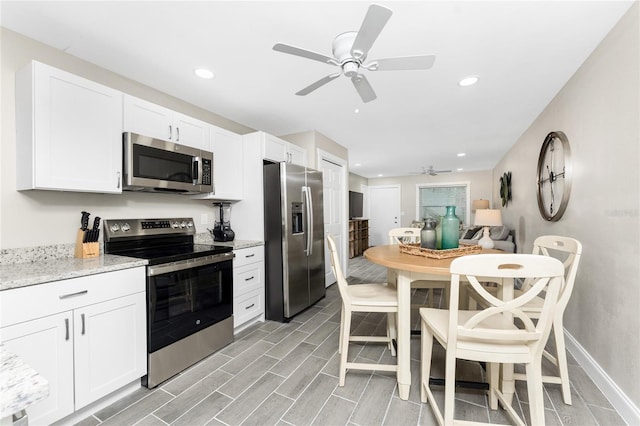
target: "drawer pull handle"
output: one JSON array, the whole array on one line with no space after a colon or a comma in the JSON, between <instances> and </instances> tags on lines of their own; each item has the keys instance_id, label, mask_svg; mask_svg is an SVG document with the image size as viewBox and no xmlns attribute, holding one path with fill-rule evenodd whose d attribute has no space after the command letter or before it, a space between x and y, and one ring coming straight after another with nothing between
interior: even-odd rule
<instances>
[{"instance_id":1,"label":"drawer pull handle","mask_svg":"<svg viewBox=\"0 0 640 426\"><path fill-rule=\"evenodd\" d=\"M254 254L246 255L245 258L255 257L253 256L255 256L255 252Z\"/></svg>"},{"instance_id":2,"label":"drawer pull handle","mask_svg":"<svg viewBox=\"0 0 640 426\"><path fill-rule=\"evenodd\" d=\"M244 279L246 280L244 281L249 281L254 279L256 277L252 276Z\"/></svg>"},{"instance_id":3,"label":"drawer pull handle","mask_svg":"<svg viewBox=\"0 0 640 426\"><path fill-rule=\"evenodd\" d=\"M255 303L254 303L250 305L246 307L245 308L245 309L249 309L255 306Z\"/></svg>"},{"instance_id":4,"label":"drawer pull handle","mask_svg":"<svg viewBox=\"0 0 640 426\"><path fill-rule=\"evenodd\" d=\"M59 296L59 299L65 299L69 298L83 295L88 293L88 290L83 290L85 291L82 291L74 293L62 295Z\"/></svg>"},{"instance_id":5,"label":"drawer pull handle","mask_svg":"<svg viewBox=\"0 0 640 426\"><path fill-rule=\"evenodd\" d=\"M65 340L68 341L70 336L69 335L69 319L67 318L65 318L65 328L66 332L65 336Z\"/></svg>"},{"instance_id":6,"label":"drawer pull handle","mask_svg":"<svg viewBox=\"0 0 640 426\"><path fill-rule=\"evenodd\" d=\"M82 326L81 335L84 335L85 333L85 314L83 313L81 314L81 318Z\"/></svg>"}]
</instances>

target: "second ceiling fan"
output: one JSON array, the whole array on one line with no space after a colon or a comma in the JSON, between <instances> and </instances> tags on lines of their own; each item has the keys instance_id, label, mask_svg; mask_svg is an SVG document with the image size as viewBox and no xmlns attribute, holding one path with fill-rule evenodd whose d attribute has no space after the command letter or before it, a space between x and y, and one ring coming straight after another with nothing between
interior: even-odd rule
<instances>
[{"instance_id":1,"label":"second ceiling fan","mask_svg":"<svg viewBox=\"0 0 640 426\"><path fill-rule=\"evenodd\" d=\"M357 32L346 32L339 35L334 39L332 46L333 57L326 56L318 53L286 44L278 43L273 46L273 50L310 59L340 67L340 71L322 78L296 93L296 95L304 96L330 82L343 74L350 78L362 101L366 103L375 100L377 96L365 75L361 73L362 70L375 71L415 70L429 69L434 65L435 55L424 55L379 59L366 62L368 52L393 13L390 9L377 5L371 5L360 28Z\"/></svg>"}]
</instances>

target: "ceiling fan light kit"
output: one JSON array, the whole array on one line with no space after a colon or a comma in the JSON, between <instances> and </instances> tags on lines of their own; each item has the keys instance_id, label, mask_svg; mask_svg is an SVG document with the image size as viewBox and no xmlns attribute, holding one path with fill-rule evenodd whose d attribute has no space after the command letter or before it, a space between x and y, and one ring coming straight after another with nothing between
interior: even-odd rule
<instances>
[{"instance_id":1,"label":"ceiling fan light kit","mask_svg":"<svg viewBox=\"0 0 640 426\"><path fill-rule=\"evenodd\" d=\"M333 58L311 51L282 43L278 43L273 46L273 50L313 60L340 67L342 72L326 76L297 92L296 95L305 96L328 83L343 74L350 79L363 102L370 102L377 98L376 94L365 75L360 73L361 69L373 71L418 70L432 68L436 57L432 55L422 55L381 59L365 64L368 53L373 44L392 15L392 10L378 5L371 5L359 30L341 33L333 40L332 49Z\"/></svg>"}]
</instances>

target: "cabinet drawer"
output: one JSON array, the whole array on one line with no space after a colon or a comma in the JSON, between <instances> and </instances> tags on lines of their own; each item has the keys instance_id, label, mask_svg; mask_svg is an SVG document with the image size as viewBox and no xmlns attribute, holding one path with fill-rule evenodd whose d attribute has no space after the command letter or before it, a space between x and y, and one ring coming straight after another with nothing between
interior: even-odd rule
<instances>
[{"instance_id":1,"label":"cabinet drawer","mask_svg":"<svg viewBox=\"0 0 640 426\"><path fill-rule=\"evenodd\" d=\"M263 262L237 267L234 270L234 295L238 296L243 294L252 289L258 288L264 289L263 282Z\"/></svg>"},{"instance_id":2,"label":"cabinet drawer","mask_svg":"<svg viewBox=\"0 0 640 426\"><path fill-rule=\"evenodd\" d=\"M234 298L234 327L238 327L253 318L260 315L264 312L264 293L263 289L257 289L240 296Z\"/></svg>"},{"instance_id":3,"label":"cabinet drawer","mask_svg":"<svg viewBox=\"0 0 640 426\"><path fill-rule=\"evenodd\" d=\"M146 287L145 268L141 267L128 269L92 275L2 291L0 296L0 323L5 326L22 322L45 316L78 308L135 293L144 292Z\"/></svg>"},{"instance_id":4,"label":"cabinet drawer","mask_svg":"<svg viewBox=\"0 0 640 426\"><path fill-rule=\"evenodd\" d=\"M264 261L264 246L261 245L253 247L237 250L234 251L235 255L234 262L234 267L241 266L256 262L260 262Z\"/></svg>"}]
</instances>

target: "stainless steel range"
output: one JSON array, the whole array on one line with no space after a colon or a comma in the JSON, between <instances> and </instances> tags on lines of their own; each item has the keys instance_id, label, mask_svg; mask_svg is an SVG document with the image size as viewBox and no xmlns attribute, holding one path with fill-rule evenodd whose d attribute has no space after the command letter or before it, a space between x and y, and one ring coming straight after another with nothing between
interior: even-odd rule
<instances>
[{"instance_id":1,"label":"stainless steel range","mask_svg":"<svg viewBox=\"0 0 640 426\"><path fill-rule=\"evenodd\" d=\"M231 247L194 243L195 227L191 218L171 218L167 219L109 219L104 221L105 253L147 259L149 263L146 269L147 281L147 325L148 375L142 379L145 386L152 388L233 341L233 285L232 262L234 255Z\"/></svg>"}]
</instances>

